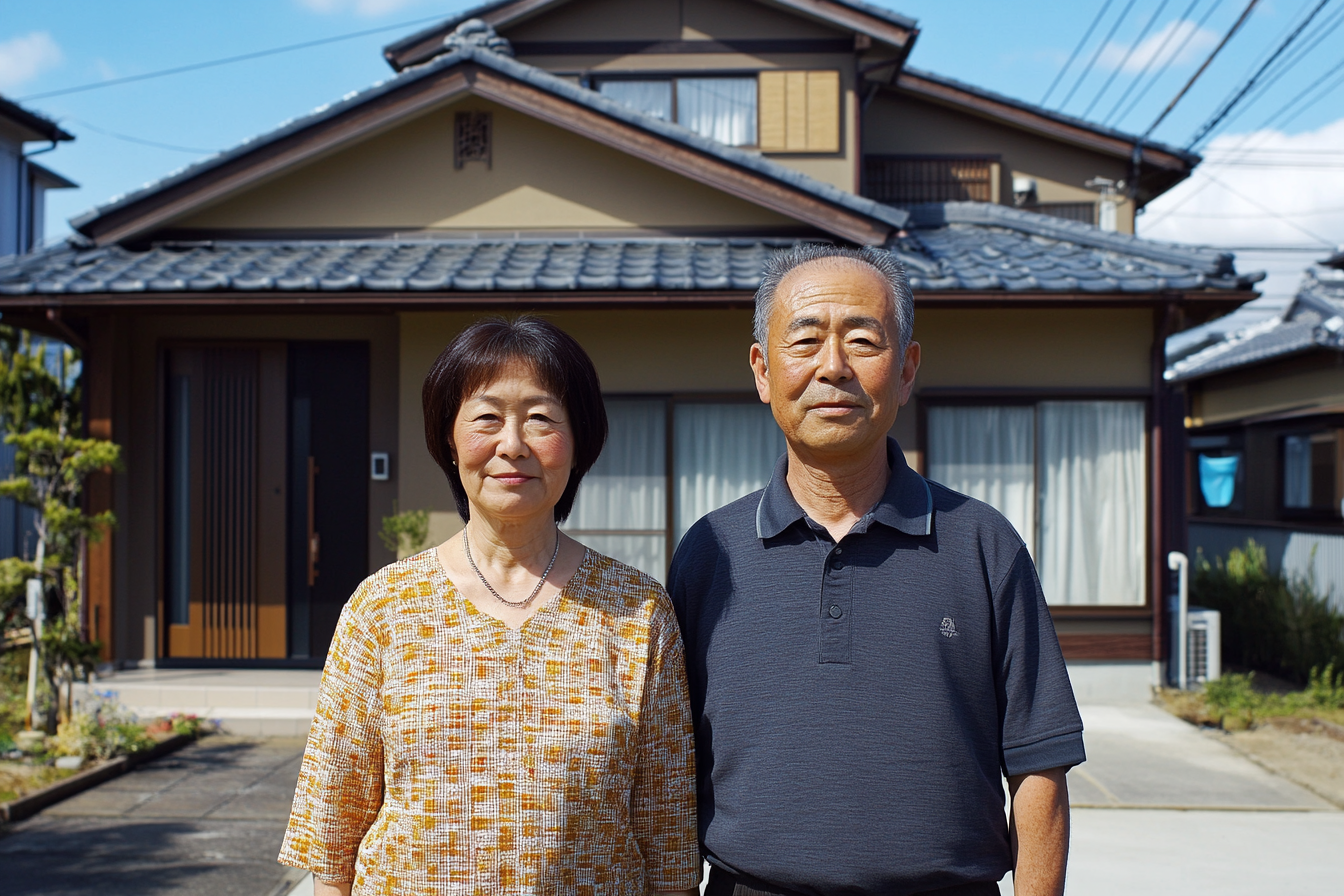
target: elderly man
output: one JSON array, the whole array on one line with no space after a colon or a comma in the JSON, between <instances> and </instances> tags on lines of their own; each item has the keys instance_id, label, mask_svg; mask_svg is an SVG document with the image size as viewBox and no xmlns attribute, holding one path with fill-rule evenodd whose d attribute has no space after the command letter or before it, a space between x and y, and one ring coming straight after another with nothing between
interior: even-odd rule
<instances>
[{"instance_id":1,"label":"elderly man","mask_svg":"<svg viewBox=\"0 0 1344 896\"><path fill-rule=\"evenodd\" d=\"M687 533L672 563L669 586L683 630L696 735L701 849L712 866L709 895L998 894L997 882L1011 869L1017 894L1062 894L1068 842L1066 770L1084 760L1082 726L1038 579L1023 540L996 510L917 475L887 433L912 390L921 350L911 339L913 304L905 273L888 252L809 246L786 251L772 259L756 298L755 339L750 358L758 391L786 437L787 449L767 487L703 518ZM1003 775L1012 796L1011 820L1004 815Z\"/></svg>"}]
</instances>

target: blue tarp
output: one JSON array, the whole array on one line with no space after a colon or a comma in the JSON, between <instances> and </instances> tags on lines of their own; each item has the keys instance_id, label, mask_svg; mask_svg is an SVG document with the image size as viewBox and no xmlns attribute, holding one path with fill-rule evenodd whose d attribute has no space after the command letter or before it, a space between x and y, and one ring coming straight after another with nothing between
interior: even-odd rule
<instances>
[{"instance_id":1,"label":"blue tarp","mask_svg":"<svg viewBox=\"0 0 1344 896\"><path fill-rule=\"evenodd\" d=\"M1202 454L1198 457L1200 488L1206 504L1212 508L1224 508L1230 506L1234 498L1237 473L1240 459L1239 455L1215 457Z\"/></svg>"}]
</instances>

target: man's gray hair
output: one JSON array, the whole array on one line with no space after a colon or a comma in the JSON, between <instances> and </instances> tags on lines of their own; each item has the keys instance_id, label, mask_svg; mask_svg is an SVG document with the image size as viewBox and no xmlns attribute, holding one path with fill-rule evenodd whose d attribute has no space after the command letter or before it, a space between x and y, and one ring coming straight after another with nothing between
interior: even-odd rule
<instances>
[{"instance_id":1,"label":"man's gray hair","mask_svg":"<svg viewBox=\"0 0 1344 896\"><path fill-rule=\"evenodd\" d=\"M906 272L903 266L890 252L873 247L855 249L815 243L800 243L771 255L766 262L760 285L755 295L754 338L765 350L767 345L768 326L778 286L787 275L798 267L811 262L832 258L849 259L870 266L886 283L892 300L898 331L897 338L900 357L902 361L912 338L914 311L913 299Z\"/></svg>"}]
</instances>

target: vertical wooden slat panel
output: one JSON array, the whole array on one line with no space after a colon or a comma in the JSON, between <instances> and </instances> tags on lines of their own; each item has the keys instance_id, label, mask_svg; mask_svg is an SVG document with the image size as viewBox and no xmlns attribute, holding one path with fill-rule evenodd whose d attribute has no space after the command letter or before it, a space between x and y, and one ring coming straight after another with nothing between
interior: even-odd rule
<instances>
[{"instance_id":1,"label":"vertical wooden slat panel","mask_svg":"<svg viewBox=\"0 0 1344 896\"><path fill-rule=\"evenodd\" d=\"M219 658L249 658L257 656L256 524L258 352L253 350L206 350L205 354L202 446L203 509L202 594L204 609L204 656Z\"/></svg>"},{"instance_id":2,"label":"vertical wooden slat panel","mask_svg":"<svg viewBox=\"0 0 1344 896\"><path fill-rule=\"evenodd\" d=\"M840 84L838 71L812 71L807 73L807 149L812 152L838 152L840 148Z\"/></svg>"},{"instance_id":3,"label":"vertical wooden slat panel","mask_svg":"<svg viewBox=\"0 0 1344 896\"><path fill-rule=\"evenodd\" d=\"M786 147L786 92L785 73L778 71L762 71L758 77L758 114L759 144L763 151L783 151Z\"/></svg>"},{"instance_id":4,"label":"vertical wooden slat panel","mask_svg":"<svg viewBox=\"0 0 1344 896\"><path fill-rule=\"evenodd\" d=\"M807 91L808 72L804 71L785 72L786 96L785 148L790 151L804 151L808 149Z\"/></svg>"}]
</instances>

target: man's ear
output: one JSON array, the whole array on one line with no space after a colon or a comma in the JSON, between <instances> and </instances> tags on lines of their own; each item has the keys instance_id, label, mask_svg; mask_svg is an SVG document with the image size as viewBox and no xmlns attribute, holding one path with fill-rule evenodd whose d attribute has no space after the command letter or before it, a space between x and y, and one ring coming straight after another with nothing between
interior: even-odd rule
<instances>
[{"instance_id":1,"label":"man's ear","mask_svg":"<svg viewBox=\"0 0 1344 896\"><path fill-rule=\"evenodd\" d=\"M912 394L916 376L919 366L922 352L920 344L912 341L907 348L901 372L898 397L900 406L906 405Z\"/></svg>"},{"instance_id":2,"label":"man's ear","mask_svg":"<svg viewBox=\"0 0 1344 896\"><path fill-rule=\"evenodd\" d=\"M756 386L760 400L766 404L770 404L770 386L768 376L766 355L762 346L758 343L754 343L750 349L749 362L752 369Z\"/></svg>"}]
</instances>

